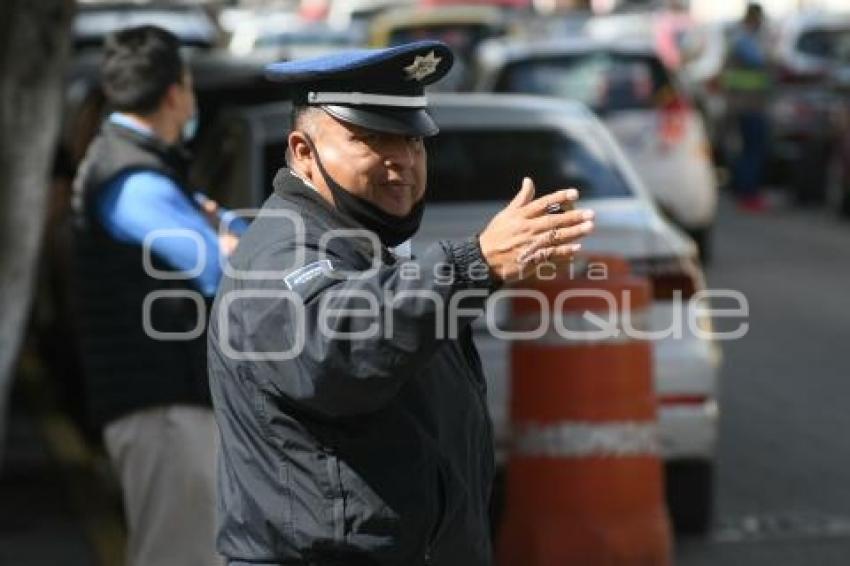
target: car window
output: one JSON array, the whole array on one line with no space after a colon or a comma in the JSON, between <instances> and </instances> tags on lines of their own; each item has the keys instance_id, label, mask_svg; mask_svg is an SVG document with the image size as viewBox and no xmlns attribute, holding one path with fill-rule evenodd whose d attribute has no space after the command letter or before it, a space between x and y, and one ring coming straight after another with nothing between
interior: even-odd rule
<instances>
[{"instance_id":1,"label":"car window","mask_svg":"<svg viewBox=\"0 0 850 566\"><path fill-rule=\"evenodd\" d=\"M850 62L850 28L845 29L814 30L801 34L797 46L798 50L804 54L820 58L846 62Z\"/></svg>"},{"instance_id":2,"label":"car window","mask_svg":"<svg viewBox=\"0 0 850 566\"><path fill-rule=\"evenodd\" d=\"M580 190L582 198L629 197L632 192L610 156L606 154L602 145L582 142L569 137L561 131L475 130L465 131L444 129L437 137L427 139L429 202L472 202L493 200L502 201L510 200L517 192L523 177L530 176L536 181L538 196L562 188L574 187Z\"/></svg>"},{"instance_id":3,"label":"car window","mask_svg":"<svg viewBox=\"0 0 850 566\"><path fill-rule=\"evenodd\" d=\"M600 113L613 111L656 107L673 86L661 63L652 57L599 51L578 54L541 57L514 62L506 66L497 81L495 91L500 92L515 92L553 96L578 100Z\"/></svg>"}]
</instances>

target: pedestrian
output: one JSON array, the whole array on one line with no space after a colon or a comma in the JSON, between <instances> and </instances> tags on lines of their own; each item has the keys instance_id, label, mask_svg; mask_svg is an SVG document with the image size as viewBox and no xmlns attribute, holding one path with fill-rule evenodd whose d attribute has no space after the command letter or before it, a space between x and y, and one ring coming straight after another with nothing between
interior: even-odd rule
<instances>
[{"instance_id":1,"label":"pedestrian","mask_svg":"<svg viewBox=\"0 0 850 566\"><path fill-rule=\"evenodd\" d=\"M769 141L769 126L767 109L771 93L771 80L767 42L764 33L764 12L760 4L750 2L747 6L743 19L732 34L728 56L722 74L722 82L725 92L729 116L736 128L740 139L740 149L732 164L731 184L740 208L748 212L761 212L767 207L762 188Z\"/></svg>"},{"instance_id":2,"label":"pedestrian","mask_svg":"<svg viewBox=\"0 0 850 566\"><path fill-rule=\"evenodd\" d=\"M128 529L127 563L131 566L211 566L222 562L215 550L215 472L217 432L210 404L206 365L206 304L211 302L221 276L220 247L233 248L234 235L219 236L213 220L221 212L212 200L198 205L187 180L188 155L181 144L196 113L191 73L180 57L178 40L171 33L151 25L120 30L106 39L101 72L102 87L113 113L104 121L78 169L73 188L75 300L78 316L88 409L95 426L102 430L105 448L120 480Z\"/></svg>"},{"instance_id":3,"label":"pedestrian","mask_svg":"<svg viewBox=\"0 0 850 566\"><path fill-rule=\"evenodd\" d=\"M274 190L241 241L217 295L209 328L210 384L222 441L219 464L219 549L231 566L292 564L351 565L366 564L483 566L491 563L488 513L494 468L492 431L486 403L486 385L469 326L491 292L545 261L568 262L577 249L576 240L592 230L592 211L564 211L577 196L575 190L559 190L534 200L534 183L526 178L515 198L478 234L461 241L443 241L410 258L402 251L421 223L426 194L426 150L422 139L439 130L427 111L424 87L442 78L451 68L454 54L441 42L424 41L381 50L361 50L269 66L270 77L287 85L294 104L292 129L288 136L287 164L274 178Z\"/></svg>"}]
</instances>

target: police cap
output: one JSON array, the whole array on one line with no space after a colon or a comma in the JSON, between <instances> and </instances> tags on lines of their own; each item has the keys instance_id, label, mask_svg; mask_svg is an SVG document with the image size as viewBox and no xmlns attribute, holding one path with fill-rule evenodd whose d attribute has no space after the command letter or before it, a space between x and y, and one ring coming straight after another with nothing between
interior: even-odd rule
<instances>
[{"instance_id":1,"label":"police cap","mask_svg":"<svg viewBox=\"0 0 850 566\"><path fill-rule=\"evenodd\" d=\"M430 136L438 133L438 128L428 113L424 87L442 78L452 66L454 56L448 46L441 42L428 40L382 49L363 49L346 51L315 58L275 63L265 67L268 79L289 85L294 104L320 106L337 119L373 130L403 135Z\"/></svg>"}]
</instances>

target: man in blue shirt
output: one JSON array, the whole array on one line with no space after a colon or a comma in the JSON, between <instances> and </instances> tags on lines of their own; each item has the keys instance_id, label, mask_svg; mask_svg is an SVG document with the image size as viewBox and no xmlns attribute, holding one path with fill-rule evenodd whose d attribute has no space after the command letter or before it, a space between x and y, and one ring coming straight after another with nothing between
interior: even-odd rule
<instances>
[{"instance_id":1,"label":"man in blue shirt","mask_svg":"<svg viewBox=\"0 0 850 566\"><path fill-rule=\"evenodd\" d=\"M76 301L89 414L103 430L105 445L122 485L128 529L128 565L133 566L208 566L220 563L214 547L214 485L217 431L210 406L205 359L206 311L221 278L220 256L235 248L236 236L217 230L222 214L215 203L190 191L187 179L188 157L180 142L196 111L191 75L179 54L177 38L160 28L145 26L118 31L107 40L102 70L103 91L115 112L108 117L84 158L74 183Z\"/></svg>"},{"instance_id":2,"label":"man in blue shirt","mask_svg":"<svg viewBox=\"0 0 850 566\"><path fill-rule=\"evenodd\" d=\"M204 297L214 297L221 275L221 268L218 259L220 245L228 252L234 247L235 237L231 232L220 235L214 226L224 214L217 204L198 193L193 193L194 202L175 181L162 173L152 170L130 170L119 175L107 185L98 199L96 206L99 219L109 234L120 241L142 244L147 236L158 231L187 229L198 235L203 243L203 267L193 280ZM151 239L150 248L152 253L161 257L176 270L190 272L199 264L197 240L186 237L163 237ZM157 137L156 133L143 121L130 114L116 112L109 116L109 121L149 137ZM242 224L237 220L230 224L238 230Z\"/></svg>"}]
</instances>

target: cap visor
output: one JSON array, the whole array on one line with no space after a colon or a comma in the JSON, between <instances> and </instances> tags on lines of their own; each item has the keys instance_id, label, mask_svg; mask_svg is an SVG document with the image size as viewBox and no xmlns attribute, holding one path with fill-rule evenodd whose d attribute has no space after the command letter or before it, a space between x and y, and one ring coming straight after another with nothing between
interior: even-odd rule
<instances>
[{"instance_id":1,"label":"cap visor","mask_svg":"<svg viewBox=\"0 0 850 566\"><path fill-rule=\"evenodd\" d=\"M425 109L393 108L362 106L355 107L338 105L322 105L323 109L336 119L372 130L394 134L426 137L438 134L439 128Z\"/></svg>"}]
</instances>

